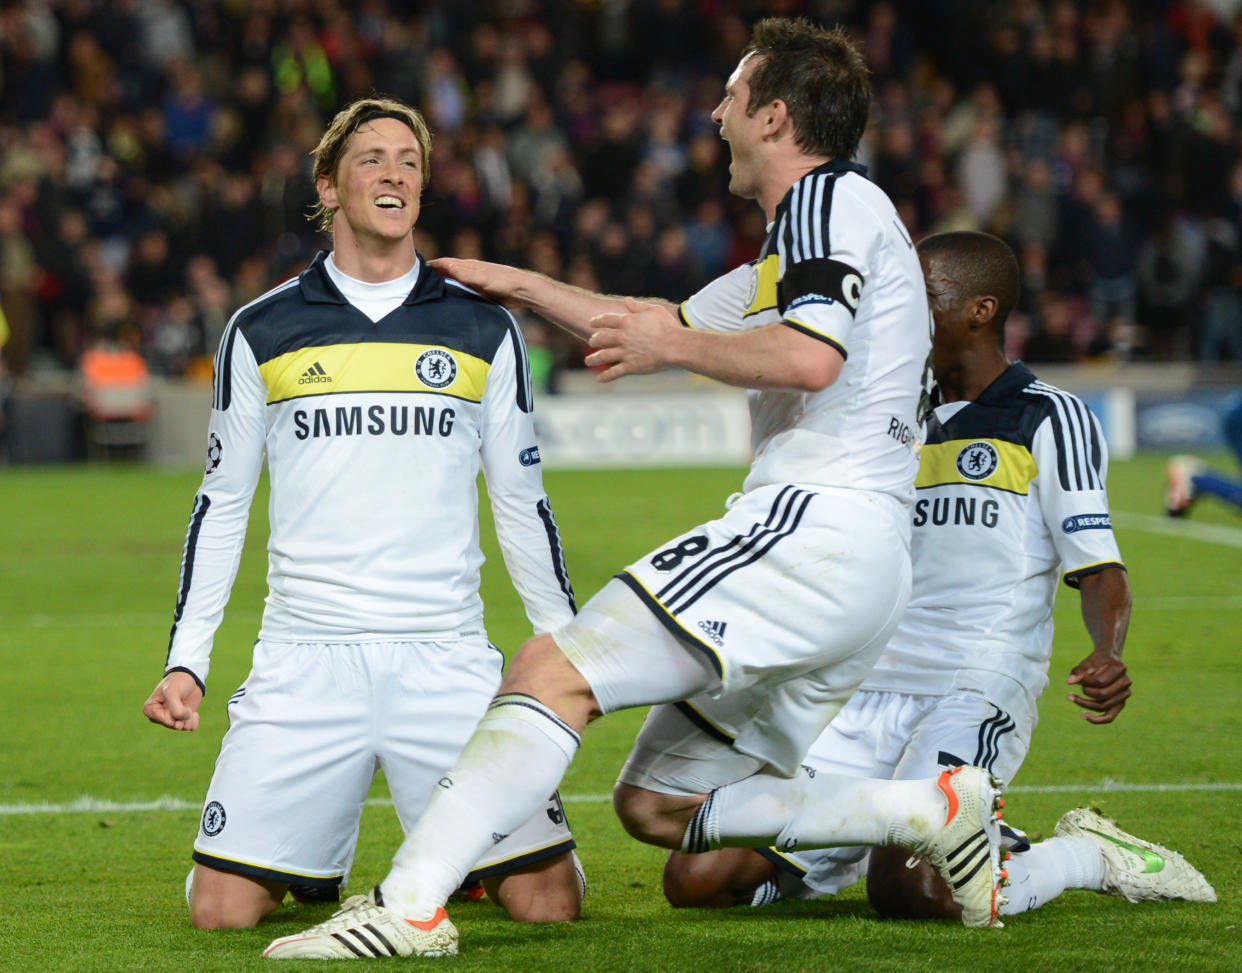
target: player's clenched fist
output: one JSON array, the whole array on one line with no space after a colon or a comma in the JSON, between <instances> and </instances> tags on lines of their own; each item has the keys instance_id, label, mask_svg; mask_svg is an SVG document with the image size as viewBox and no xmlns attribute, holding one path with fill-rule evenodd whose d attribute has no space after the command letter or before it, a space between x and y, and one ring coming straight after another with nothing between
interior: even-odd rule
<instances>
[{"instance_id":1,"label":"player's clenched fist","mask_svg":"<svg viewBox=\"0 0 1242 973\"><path fill-rule=\"evenodd\" d=\"M184 672L171 672L155 688L143 706L143 713L150 721L173 729L192 731L199 726L199 715L197 711L203 694L191 675Z\"/></svg>"}]
</instances>

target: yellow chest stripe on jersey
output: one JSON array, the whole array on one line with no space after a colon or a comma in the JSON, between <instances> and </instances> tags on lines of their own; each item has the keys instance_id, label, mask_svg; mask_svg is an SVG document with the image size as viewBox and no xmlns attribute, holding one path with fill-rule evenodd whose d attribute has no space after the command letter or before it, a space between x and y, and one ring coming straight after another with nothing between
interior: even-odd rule
<instances>
[{"instance_id":1,"label":"yellow chest stripe on jersey","mask_svg":"<svg viewBox=\"0 0 1242 973\"><path fill-rule=\"evenodd\" d=\"M778 307L777 285L779 280L779 255L773 252L755 267L756 283L753 298L743 314L744 318Z\"/></svg>"},{"instance_id":2,"label":"yellow chest stripe on jersey","mask_svg":"<svg viewBox=\"0 0 1242 973\"><path fill-rule=\"evenodd\" d=\"M920 456L920 462L915 484L918 489L950 484L969 484L998 489L1021 495L1028 494L1030 482L1037 476L1038 467L1029 450L1022 445L995 439L960 439L934 444L924 444Z\"/></svg>"},{"instance_id":3,"label":"yellow chest stripe on jersey","mask_svg":"<svg viewBox=\"0 0 1242 973\"><path fill-rule=\"evenodd\" d=\"M490 364L483 360L457 350L435 345L388 342L352 343L299 348L260 364L259 370L267 389L267 404L306 396L363 392L420 392L447 395L474 402L481 401Z\"/></svg>"}]
</instances>

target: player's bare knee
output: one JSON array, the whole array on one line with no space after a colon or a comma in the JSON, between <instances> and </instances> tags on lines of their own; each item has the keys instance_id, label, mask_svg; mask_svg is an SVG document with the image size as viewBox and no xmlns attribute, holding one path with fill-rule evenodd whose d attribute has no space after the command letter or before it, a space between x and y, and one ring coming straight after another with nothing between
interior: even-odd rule
<instances>
[{"instance_id":1,"label":"player's bare knee","mask_svg":"<svg viewBox=\"0 0 1242 973\"><path fill-rule=\"evenodd\" d=\"M237 929L254 927L269 910L260 906L256 903L240 902L216 895L204 894L196 894L192 899L190 906L190 916L192 925L199 929Z\"/></svg>"},{"instance_id":2,"label":"player's bare knee","mask_svg":"<svg viewBox=\"0 0 1242 973\"><path fill-rule=\"evenodd\" d=\"M285 887L277 883L261 882L244 877L198 866L189 900L190 919L193 926L200 929L231 929L252 928L264 917L276 909L284 897Z\"/></svg>"},{"instance_id":3,"label":"player's bare knee","mask_svg":"<svg viewBox=\"0 0 1242 973\"><path fill-rule=\"evenodd\" d=\"M679 848L689 819L702 800L703 796L680 796L661 794L628 784L619 783L614 787L613 798L614 810L624 829L633 837L646 843L674 849Z\"/></svg>"},{"instance_id":4,"label":"player's bare knee","mask_svg":"<svg viewBox=\"0 0 1242 973\"><path fill-rule=\"evenodd\" d=\"M671 851L666 861L663 873L663 888L666 899L674 908L692 908L705 906L718 890L707 879L703 871L694 868L694 858L703 856L692 856L676 851Z\"/></svg>"},{"instance_id":5,"label":"player's bare knee","mask_svg":"<svg viewBox=\"0 0 1242 973\"><path fill-rule=\"evenodd\" d=\"M727 908L751 903L757 888L776 875L776 866L753 849L743 848L726 848L702 854L686 854L676 851L670 852L663 873L663 886L666 899L674 908Z\"/></svg>"},{"instance_id":6,"label":"player's bare knee","mask_svg":"<svg viewBox=\"0 0 1242 973\"><path fill-rule=\"evenodd\" d=\"M518 922L537 923L572 921L578 919L581 913L581 896L576 888L572 889L564 885L551 885L540 892L537 896L520 898L506 906L510 918Z\"/></svg>"},{"instance_id":7,"label":"player's bare knee","mask_svg":"<svg viewBox=\"0 0 1242 973\"><path fill-rule=\"evenodd\" d=\"M613 789L613 806L618 819L627 833L638 840L651 843L652 819L654 812L654 795L646 790L619 782Z\"/></svg>"},{"instance_id":8,"label":"player's bare knee","mask_svg":"<svg viewBox=\"0 0 1242 973\"><path fill-rule=\"evenodd\" d=\"M572 921L580 917L585 888L573 854L568 853L516 871L483 879L484 888L489 898L503 907L514 921L535 923Z\"/></svg>"}]
</instances>

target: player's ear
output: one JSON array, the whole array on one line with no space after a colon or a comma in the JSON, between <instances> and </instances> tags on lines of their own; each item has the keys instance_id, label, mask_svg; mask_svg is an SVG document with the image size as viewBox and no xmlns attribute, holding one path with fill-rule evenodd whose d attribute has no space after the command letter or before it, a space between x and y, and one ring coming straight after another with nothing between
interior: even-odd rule
<instances>
[{"instance_id":1,"label":"player's ear","mask_svg":"<svg viewBox=\"0 0 1242 973\"><path fill-rule=\"evenodd\" d=\"M775 136L787 125L792 125L792 120L787 105L783 100L775 99L761 109L764 121L763 135L768 136Z\"/></svg>"},{"instance_id":2,"label":"player's ear","mask_svg":"<svg viewBox=\"0 0 1242 973\"><path fill-rule=\"evenodd\" d=\"M316 180L316 188L320 201L324 208L330 211L339 208L339 203L336 188L331 179L326 175L319 175Z\"/></svg>"},{"instance_id":3,"label":"player's ear","mask_svg":"<svg viewBox=\"0 0 1242 973\"><path fill-rule=\"evenodd\" d=\"M986 327L994 320L999 306L997 298L990 295L973 298L970 307L970 323L972 330Z\"/></svg>"}]
</instances>

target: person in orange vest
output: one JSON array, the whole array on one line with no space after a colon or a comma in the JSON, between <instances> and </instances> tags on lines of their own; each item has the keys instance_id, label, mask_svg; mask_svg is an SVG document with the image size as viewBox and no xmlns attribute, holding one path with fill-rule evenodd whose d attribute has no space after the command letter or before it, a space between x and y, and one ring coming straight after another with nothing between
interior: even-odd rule
<instances>
[{"instance_id":1,"label":"person in orange vest","mask_svg":"<svg viewBox=\"0 0 1242 973\"><path fill-rule=\"evenodd\" d=\"M150 376L145 360L135 349L115 340L103 340L88 348L81 357L80 368L83 378L83 402L88 418L97 422L135 421L142 422L149 420L153 411L150 390Z\"/></svg>"}]
</instances>

